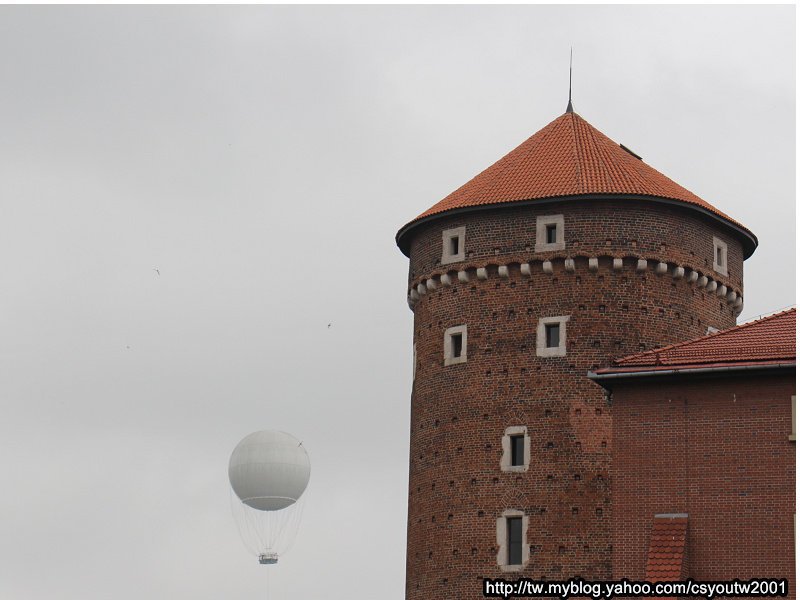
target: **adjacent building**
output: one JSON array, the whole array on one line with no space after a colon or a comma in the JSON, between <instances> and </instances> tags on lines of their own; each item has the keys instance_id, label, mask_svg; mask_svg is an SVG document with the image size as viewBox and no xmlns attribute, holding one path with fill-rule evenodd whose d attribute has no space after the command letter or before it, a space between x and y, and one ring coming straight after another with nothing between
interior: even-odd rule
<instances>
[{"instance_id":1,"label":"adjacent building","mask_svg":"<svg viewBox=\"0 0 800 600\"><path fill-rule=\"evenodd\" d=\"M616 360L612 365L589 374L590 378L607 390L613 410L612 503L613 574L615 578L677 580L689 575L697 580L717 581L758 578L790 578L790 597L794 596L796 310L792 309L706 336Z\"/></svg>"}]
</instances>

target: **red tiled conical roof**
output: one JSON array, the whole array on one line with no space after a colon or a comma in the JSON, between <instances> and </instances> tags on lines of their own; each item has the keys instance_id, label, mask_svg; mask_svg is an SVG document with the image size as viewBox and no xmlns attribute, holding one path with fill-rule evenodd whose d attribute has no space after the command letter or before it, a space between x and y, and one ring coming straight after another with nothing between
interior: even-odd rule
<instances>
[{"instance_id":1,"label":"red tiled conical roof","mask_svg":"<svg viewBox=\"0 0 800 600\"><path fill-rule=\"evenodd\" d=\"M428 217L454 210L540 199L589 195L644 196L671 200L692 205L723 220L751 239L751 249L745 253L747 257L755 247L755 236L741 224L648 165L613 141L574 112L567 112L537 132L505 156L406 225L398 235L398 241L413 224Z\"/></svg>"}]
</instances>

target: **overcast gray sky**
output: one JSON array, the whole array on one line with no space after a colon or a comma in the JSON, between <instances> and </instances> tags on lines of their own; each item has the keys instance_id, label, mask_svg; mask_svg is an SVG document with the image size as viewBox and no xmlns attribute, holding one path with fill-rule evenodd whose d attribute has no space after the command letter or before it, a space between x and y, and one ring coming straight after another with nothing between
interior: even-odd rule
<instances>
[{"instance_id":1,"label":"overcast gray sky","mask_svg":"<svg viewBox=\"0 0 800 600\"><path fill-rule=\"evenodd\" d=\"M574 108L598 129L642 155L647 162L754 230L761 244L745 268L745 319L795 302L795 7L478 6L416 7L80 7L2 6L0 10L0 262L0 476L0 597L35 600L264 597L267 569L274 598L403 598L412 316L405 302L407 261L393 244L396 230L562 113L566 105L569 46L575 49ZM304 441L313 463L309 495L295 548L274 568L261 567L243 551L230 512L226 461L244 434L266 428L285 429Z\"/></svg>"}]
</instances>

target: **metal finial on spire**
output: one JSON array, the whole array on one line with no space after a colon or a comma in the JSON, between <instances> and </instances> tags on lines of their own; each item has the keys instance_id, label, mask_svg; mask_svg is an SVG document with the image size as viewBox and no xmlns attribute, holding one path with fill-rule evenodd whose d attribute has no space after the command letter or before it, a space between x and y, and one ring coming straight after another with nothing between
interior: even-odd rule
<instances>
[{"instance_id":1,"label":"metal finial on spire","mask_svg":"<svg viewBox=\"0 0 800 600\"><path fill-rule=\"evenodd\" d=\"M570 58L569 81L569 96L568 103L566 111L568 113L572 113L574 112L572 104L571 96L572 84L572 57L573 51L571 46L570 51Z\"/></svg>"}]
</instances>

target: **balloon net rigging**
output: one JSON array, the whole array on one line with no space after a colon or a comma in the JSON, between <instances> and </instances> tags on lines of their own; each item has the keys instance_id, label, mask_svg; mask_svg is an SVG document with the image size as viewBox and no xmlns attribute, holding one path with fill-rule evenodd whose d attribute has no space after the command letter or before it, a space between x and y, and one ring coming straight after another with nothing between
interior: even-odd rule
<instances>
[{"instance_id":1,"label":"balloon net rigging","mask_svg":"<svg viewBox=\"0 0 800 600\"><path fill-rule=\"evenodd\" d=\"M269 555L281 556L290 550L295 540L304 509L306 493L288 507L278 510L257 510L245 504L230 490L231 511L242 541L245 547L249 553L256 556Z\"/></svg>"}]
</instances>

